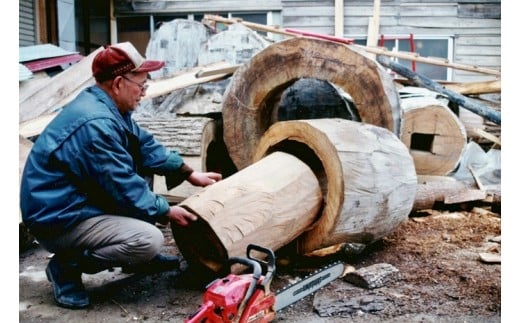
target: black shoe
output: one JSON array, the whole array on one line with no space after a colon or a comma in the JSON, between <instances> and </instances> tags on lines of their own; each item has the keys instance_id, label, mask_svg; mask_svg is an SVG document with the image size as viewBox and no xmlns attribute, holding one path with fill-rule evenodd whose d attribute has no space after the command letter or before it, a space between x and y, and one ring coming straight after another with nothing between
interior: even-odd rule
<instances>
[{"instance_id":1,"label":"black shoe","mask_svg":"<svg viewBox=\"0 0 520 323\"><path fill-rule=\"evenodd\" d=\"M180 261L178 257L174 256L168 256L159 254L147 262L132 265L122 266L122 273L129 273L150 274L179 269L180 265Z\"/></svg>"},{"instance_id":2,"label":"black shoe","mask_svg":"<svg viewBox=\"0 0 520 323\"><path fill-rule=\"evenodd\" d=\"M49 262L46 269L46 273L48 280L53 284L54 298L56 302L59 306L71 309L84 309L90 305L90 301L81 279L81 271L77 268L77 264L58 259L55 255Z\"/></svg>"}]
</instances>

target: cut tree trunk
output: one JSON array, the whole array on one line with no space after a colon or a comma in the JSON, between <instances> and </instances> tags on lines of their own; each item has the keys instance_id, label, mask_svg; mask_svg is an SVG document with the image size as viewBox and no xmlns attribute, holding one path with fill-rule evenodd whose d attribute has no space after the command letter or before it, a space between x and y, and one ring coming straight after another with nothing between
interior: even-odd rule
<instances>
[{"instance_id":1,"label":"cut tree trunk","mask_svg":"<svg viewBox=\"0 0 520 323\"><path fill-rule=\"evenodd\" d=\"M450 109L437 99L430 97L410 97L401 99L401 105L403 112L400 139L408 148L413 158L417 175L446 175L456 168L462 156L466 143L467 138L466 131L464 126Z\"/></svg>"},{"instance_id":2,"label":"cut tree trunk","mask_svg":"<svg viewBox=\"0 0 520 323\"><path fill-rule=\"evenodd\" d=\"M229 257L240 256L245 258L247 246L252 242L275 251L293 240L313 222L322 205L322 196L319 183L309 166L295 157L283 152L276 152L223 180L207 187L178 204L188 209L199 217L197 221L187 227L172 226L174 237L180 251L190 264L202 265L215 272L220 271L222 266Z\"/></svg>"},{"instance_id":3,"label":"cut tree trunk","mask_svg":"<svg viewBox=\"0 0 520 323\"><path fill-rule=\"evenodd\" d=\"M363 122L386 128L397 134L399 130L400 114L399 97L392 79L388 73L376 62L350 46L330 41L302 37L277 42L258 53L236 71L224 95L222 111L224 126L224 140L231 158L237 167L241 169L251 164L256 145L269 126L277 122L278 106L282 92L300 78L313 78L330 82L350 95Z\"/></svg>"},{"instance_id":4,"label":"cut tree trunk","mask_svg":"<svg viewBox=\"0 0 520 323\"><path fill-rule=\"evenodd\" d=\"M203 150L201 146L202 138L206 127L213 127L212 123L213 119L205 117L173 117L171 118L148 118L136 119L136 122L144 129L154 135L155 139L162 143L171 150L176 150L179 154L187 156L200 156Z\"/></svg>"},{"instance_id":5,"label":"cut tree trunk","mask_svg":"<svg viewBox=\"0 0 520 323\"><path fill-rule=\"evenodd\" d=\"M293 154L310 165L320 181L324 198L324 206L318 219L298 240L298 252L305 254L343 242L355 242L369 244L391 233L408 217L414 201L417 179L412 159L405 145L391 132L384 128L343 119L316 119L314 120L284 121L272 125L260 140L253 160L257 161L273 151L285 151Z\"/></svg>"},{"instance_id":6,"label":"cut tree trunk","mask_svg":"<svg viewBox=\"0 0 520 323\"><path fill-rule=\"evenodd\" d=\"M201 265L217 273L230 256L245 256L247 245L252 243L276 250L296 241L299 253L305 253L341 242L371 243L392 232L407 218L412 206L417 182L412 159L403 143L387 129L342 119L319 119L315 120L285 121L273 124L260 141L252 164L223 180L205 188L178 204L197 215L199 219L188 227L172 226L174 237L182 253L190 263Z\"/></svg>"}]
</instances>

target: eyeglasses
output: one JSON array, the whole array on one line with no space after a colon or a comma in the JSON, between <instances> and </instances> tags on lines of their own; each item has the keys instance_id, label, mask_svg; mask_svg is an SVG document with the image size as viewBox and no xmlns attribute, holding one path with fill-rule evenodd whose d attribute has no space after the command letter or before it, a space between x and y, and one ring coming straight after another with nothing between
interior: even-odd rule
<instances>
[{"instance_id":1,"label":"eyeglasses","mask_svg":"<svg viewBox=\"0 0 520 323\"><path fill-rule=\"evenodd\" d=\"M149 86L148 84L141 84L123 75L121 75L121 77L130 82L133 83L139 87L142 92L146 92Z\"/></svg>"}]
</instances>

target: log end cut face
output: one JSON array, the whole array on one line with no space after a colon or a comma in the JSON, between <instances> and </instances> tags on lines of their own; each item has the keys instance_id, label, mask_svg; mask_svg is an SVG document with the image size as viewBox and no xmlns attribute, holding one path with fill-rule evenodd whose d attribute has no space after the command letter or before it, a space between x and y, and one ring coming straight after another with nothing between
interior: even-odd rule
<instances>
[{"instance_id":1,"label":"log end cut face","mask_svg":"<svg viewBox=\"0 0 520 323\"><path fill-rule=\"evenodd\" d=\"M417 174L420 175L437 175L444 176L456 169L462 157L467 140L467 136L465 127L455 114L446 106L437 101L426 98L408 98L402 100L403 104L403 117L401 133L400 137L402 141L408 148L413 158Z\"/></svg>"},{"instance_id":2,"label":"log end cut face","mask_svg":"<svg viewBox=\"0 0 520 323\"><path fill-rule=\"evenodd\" d=\"M303 38L295 38L275 43L264 49L236 71L224 95L222 111L224 126L224 141L231 157L239 170L251 164L256 145L264 133L273 123L278 122L278 115L275 113L283 93L289 87L300 79L315 79L329 82L350 95L355 105L356 113L363 122L383 127L397 134L399 129L400 117L400 101L392 79L374 60L346 45L317 39Z\"/></svg>"}]
</instances>

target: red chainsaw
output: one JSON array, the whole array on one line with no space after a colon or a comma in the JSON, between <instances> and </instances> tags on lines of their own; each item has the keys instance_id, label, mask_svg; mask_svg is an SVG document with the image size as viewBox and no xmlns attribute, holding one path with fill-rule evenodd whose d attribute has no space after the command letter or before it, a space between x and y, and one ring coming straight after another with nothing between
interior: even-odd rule
<instances>
[{"instance_id":1,"label":"red chainsaw","mask_svg":"<svg viewBox=\"0 0 520 323\"><path fill-rule=\"evenodd\" d=\"M330 265L291 285L286 287L276 294L270 291L270 286L275 270L275 256L272 250L251 244L247 248L247 257L231 257L228 261L230 267L235 264L245 265L252 273L238 275L229 273L225 278L216 279L207 286L203 298L203 302L199 309L187 319L184 323L249 323L253 322L260 323L270 322L274 320L276 312L312 293L321 288L341 275L344 270L344 265L340 262ZM265 260L254 256L250 253L253 251L265 255Z\"/></svg>"}]
</instances>

